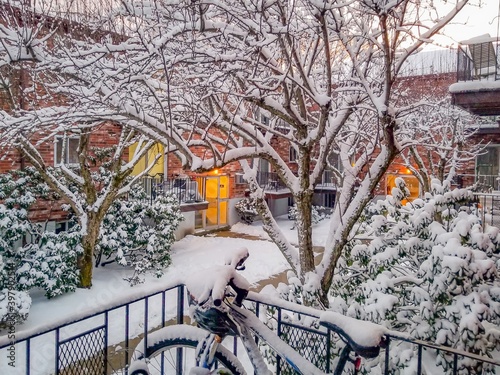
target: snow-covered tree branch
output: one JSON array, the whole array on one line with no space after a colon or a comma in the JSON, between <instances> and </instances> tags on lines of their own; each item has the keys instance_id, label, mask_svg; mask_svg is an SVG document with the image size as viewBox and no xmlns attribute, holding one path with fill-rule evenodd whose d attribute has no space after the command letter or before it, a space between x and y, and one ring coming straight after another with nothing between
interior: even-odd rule
<instances>
[{"instance_id":1,"label":"snow-covered tree branch","mask_svg":"<svg viewBox=\"0 0 500 375\"><path fill-rule=\"evenodd\" d=\"M247 160L260 158L267 161L290 191L297 205L298 252L282 239L265 203L257 206L267 229L302 280L311 291L320 291L322 303L327 304L327 296L338 260L354 226L387 168L403 147L398 141L401 123L412 107L398 101L396 82L401 66L409 55L426 43L464 7L467 1L447 2L449 11L441 17L427 19L424 10L434 6L432 1L377 1L367 0L319 2L278 0L271 2L257 1L179 0L166 2L124 1L90 22L82 20L76 36L71 33L54 32L50 45L46 39L38 39L32 56L36 66L32 73L38 78L45 76L44 87L50 93L64 98L64 107L36 112L37 120L65 127L69 124L108 121L132 128L167 145L168 151L178 156L184 165L197 172L240 161L254 197L264 203L262 192ZM333 170L339 190L329 237L321 263L315 266L312 243L311 210L314 189L330 164L332 154L338 155L342 165ZM298 154L294 164L275 150L276 143L288 144ZM28 123L26 112L18 112L14 122L18 129Z\"/></svg>"}]
</instances>

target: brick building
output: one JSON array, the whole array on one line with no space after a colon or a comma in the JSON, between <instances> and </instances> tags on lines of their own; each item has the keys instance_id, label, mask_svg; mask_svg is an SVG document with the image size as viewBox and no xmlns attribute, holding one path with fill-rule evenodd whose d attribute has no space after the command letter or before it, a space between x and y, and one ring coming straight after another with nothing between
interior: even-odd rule
<instances>
[{"instance_id":1,"label":"brick building","mask_svg":"<svg viewBox=\"0 0 500 375\"><path fill-rule=\"evenodd\" d=\"M243 181L238 162L206 173L198 174L183 170L180 161L175 157L165 154L164 146L159 145L151 153L150 157L159 153L163 155L144 181L144 185L153 199L156 194L169 190L179 194L186 220L181 229L182 235L201 229L218 228L233 224L239 219L233 207L245 194L248 185ZM452 51L452 60L447 56L443 57L440 53L421 54L410 62L399 84L406 96L400 100L419 100L431 92L438 97L447 97L449 87L456 81L456 64L449 62L456 59L456 52ZM480 140L487 140L492 142L487 154L460 171L462 184L472 183L478 171L483 175L498 175L498 148L494 145L500 145L498 127L491 127L480 128L476 136ZM267 201L272 212L276 215L285 215L292 204L291 195L265 160L259 160L259 170L258 179L261 185L265 189ZM8 96L8 92L0 89L0 101L2 109L8 110L12 107L28 109L28 102L24 96L19 94L23 88L29 87L32 83L23 69L12 69L10 79L13 95ZM376 191L376 196L385 196L390 190L396 177L406 178L414 196L418 196L421 189L402 159L395 161ZM69 139L68 148L64 155L61 152L61 140L57 138L37 145L47 165L56 165L59 159L64 157L68 161L75 157L74 152L77 146L76 140ZM315 191L314 203L319 206L333 207L335 201L336 187L333 181L331 172L326 171ZM110 124L103 124L94 128L91 137L91 144L99 147L113 145L116 141L120 130L118 126ZM8 170L24 168L26 162L16 150L1 149L0 173ZM52 207L40 207L34 215L40 220L51 219L56 225L64 219L64 213L55 211ZM274 147L293 170L296 166L294 153L289 144L275 141ZM144 169L147 161L145 157L144 162L136 167L136 174ZM69 32L69 25L62 23L59 32ZM495 157L497 161L496 167L487 167ZM52 103L39 103L40 106L51 104L62 98L54 98ZM268 121L265 115L259 115L261 121ZM33 138L34 143L40 139Z\"/></svg>"}]
</instances>

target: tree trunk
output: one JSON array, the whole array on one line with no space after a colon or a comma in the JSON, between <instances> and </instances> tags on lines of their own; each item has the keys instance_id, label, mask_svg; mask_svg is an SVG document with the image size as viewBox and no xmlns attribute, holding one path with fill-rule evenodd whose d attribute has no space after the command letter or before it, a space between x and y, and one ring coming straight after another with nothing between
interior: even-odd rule
<instances>
[{"instance_id":1,"label":"tree trunk","mask_svg":"<svg viewBox=\"0 0 500 375\"><path fill-rule=\"evenodd\" d=\"M80 273L79 280L79 287L88 289L92 287L93 263L93 253L95 245L86 235L82 241L83 250L83 254L78 257L78 266Z\"/></svg>"},{"instance_id":2,"label":"tree trunk","mask_svg":"<svg viewBox=\"0 0 500 375\"><path fill-rule=\"evenodd\" d=\"M301 272L302 276L309 272L314 272L315 267L312 238L312 204L313 192L308 190L308 191L301 192L293 197L297 206L297 212L296 225L298 236L298 241L299 247Z\"/></svg>"},{"instance_id":3,"label":"tree trunk","mask_svg":"<svg viewBox=\"0 0 500 375\"><path fill-rule=\"evenodd\" d=\"M302 275L298 271L296 266L298 262L297 261L296 257L293 256L293 250L289 242L283 237L281 232L275 221L275 220L268 208L264 198L256 198L256 208L261 218L263 225L264 230L278 247L290 266L293 272L303 281Z\"/></svg>"},{"instance_id":4,"label":"tree trunk","mask_svg":"<svg viewBox=\"0 0 500 375\"><path fill-rule=\"evenodd\" d=\"M80 273L80 281L79 288L92 288L92 279L94 263L93 260L95 248L99 238L101 222L102 223L101 214L95 213L88 214L87 229L87 233L82 239L83 254L78 259L78 266Z\"/></svg>"}]
</instances>

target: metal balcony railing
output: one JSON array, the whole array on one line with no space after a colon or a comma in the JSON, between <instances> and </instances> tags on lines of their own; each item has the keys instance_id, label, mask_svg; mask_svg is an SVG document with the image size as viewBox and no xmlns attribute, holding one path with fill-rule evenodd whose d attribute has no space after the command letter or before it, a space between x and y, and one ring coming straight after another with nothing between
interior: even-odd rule
<instances>
[{"instance_id":1,"label":"metal balcony railing","mask_svg":"<svg viewBox=\"0 0 500 375\"><path fill-rule=\"evenodd\" d=\"M476 41L472 40L458 47L457 70L457 81L490 80L496 80L500 79L500 60L499 56L500 48L500 44L492 38L485 38Z\"/></svg>"},{"instance_id":2,"label":"metal balcony railing","mask_svg":"<svg viewBox=\"0 0 500 375\"><path fill-rule=\"evenodd\" d=\"M257 181L261 187L265 190L270 191L276 191L286 189L288 189L286 185L282 182L277 173L273 172L257 172Z\"/></svg>"},{"instance_id":3,"label":"metal balcony railing","mask_svg":"<svg viewBox=\"0 0 500 375\"><path fill-rule=\"evenodd\" d=\"M206 201L205 200L205 193L203 189L203 184L201 179L194 180L187 177L180 177L167 179L162 176L164 175L157 175L155 176L146 176L141 179L141 183L148 196L148 200L152 202L159 196L169 193L176 196L180 204L186 204Z\"/></svg>"},{"instance_id":4,"label":"metal balcony railing","mask_svg":"<svg viewBox=\"0 0 500 375\"><path fill-rule=\"evenodd\" d=\"M257 172L257 180L260 186L265 190L277 191L285 189L288 190L288 188L280 179L277 173L271 172ZM322 179L316 186L318 188L326 188L335 189L336 185L334 182L334 176L333 172L329 171L325 171L323 174Z\"/></svg>"},{"instance_id":5,"label":"metal balcony railing","mask_svg":"<svg viewBox=\"0 0 500 375\"><path fill-rule=\"evenodd\" d=\"M483 192L488 193L495 191L500 191L500 175L491 175L469 174L460 174L454 177L454 181L458 187L470 187L474 185L477 186L475 190Z\"/></svg>"}]
</instances>

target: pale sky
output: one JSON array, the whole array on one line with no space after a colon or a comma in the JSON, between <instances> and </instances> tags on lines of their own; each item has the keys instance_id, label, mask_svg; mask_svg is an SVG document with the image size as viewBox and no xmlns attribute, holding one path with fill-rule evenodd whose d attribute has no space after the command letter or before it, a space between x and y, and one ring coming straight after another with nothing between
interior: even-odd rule
<instances>
[{"instance_id":1,"label":"pale sky","mask_svg":"<svg viewBox=\"0 0 500 375\"><path fill-rule=\"evenodd\" d=\"M449 45L454 45L458 42L488 33L492 36L497 36L498 20L499 0L470 0L471 3L476 4L481 3L480 7L468 4L454 20L451 24L446 27L444 32L450 37L440 40L441 43Z\"/></svg>"}]
</instances>

